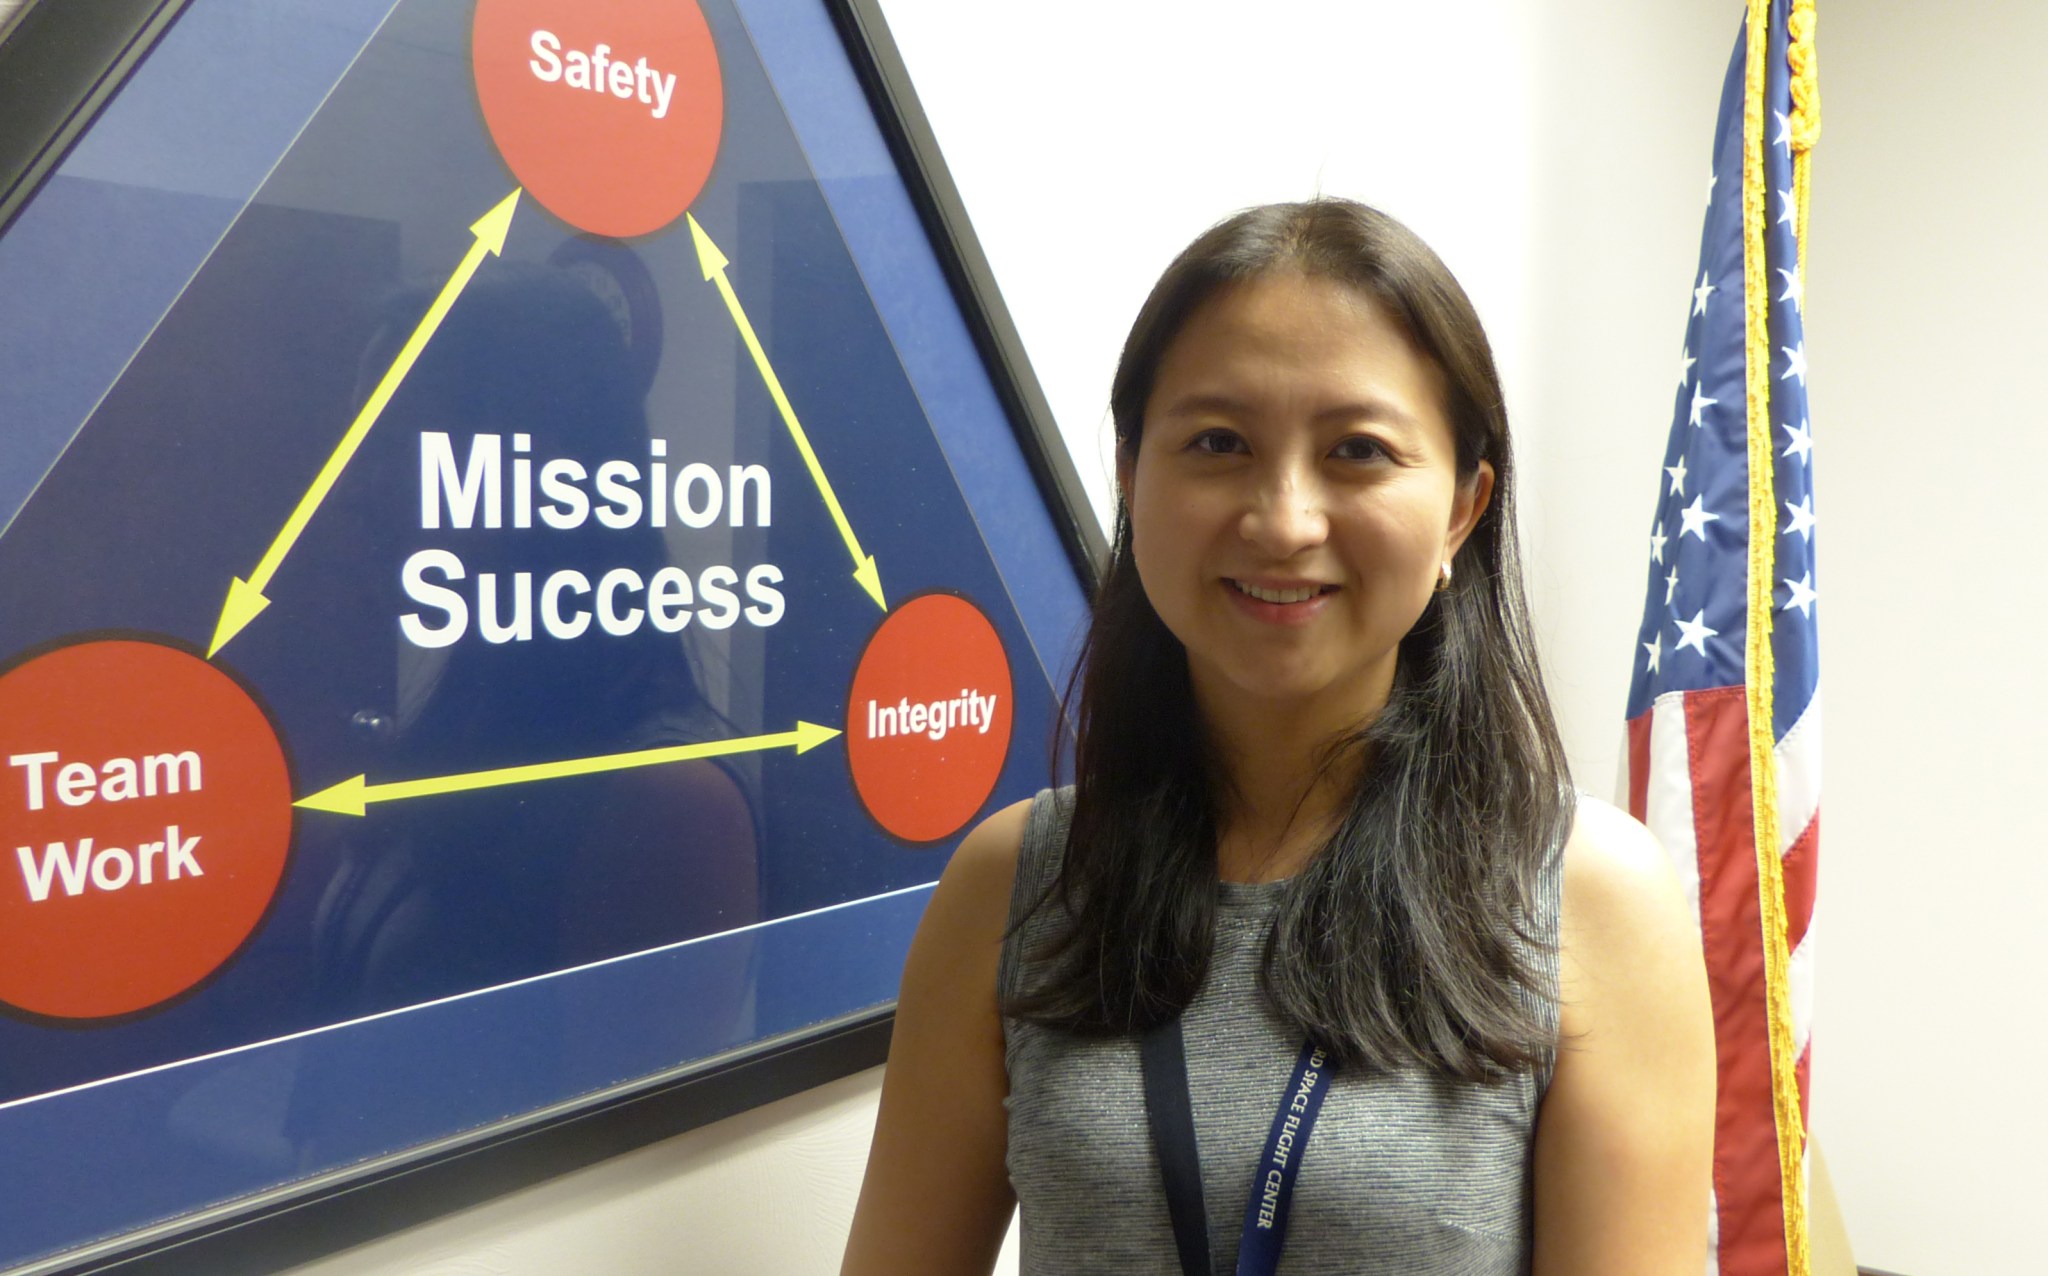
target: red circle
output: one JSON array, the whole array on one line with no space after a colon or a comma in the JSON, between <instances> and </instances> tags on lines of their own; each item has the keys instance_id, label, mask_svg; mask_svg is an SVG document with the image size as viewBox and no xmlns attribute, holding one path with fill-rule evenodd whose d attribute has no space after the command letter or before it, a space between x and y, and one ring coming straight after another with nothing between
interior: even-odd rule
<instances>
[{"instance_id":1,"label":"red circle","mask_svg":"<svg viewBox=\"0 0 2048 1276\"><path fill-rule=\"evenodd\" d=\"M624 238L658 231L683 213L707 181L718 148L723 122L722 78L708 23L694 0L478 0L473 29L473 69L482 112L497 148L528 193L557 216L584 231Z\"/></svg>"},{"instance_id":2,"label":"red circle","mask_svg":"<svg viewBox=\"0 0 2048 1276\"><path fill-rule=\"evenodd\" d=\"M0 990L0 1001L30 1013L61 1018L97 1018L139 1011L180 994L207 977L241 947L272 901L289 851L293 798L282 748L263 711L233 679L195 655L143 640L87 641L43 653L0 675Z\"/></svg>"},{"instance_id":3,"label":"red circle","mask_svg":"<svg viewBox=\"0 0 2048 1276\"><path fill-rule=\"evenodd\" d=\"M973 818L995 787L1007 753L1013 723L1010 668L1000 639L988 619L973 603L948 593L915 597L887 617L871 639L857 667L849 695L847 749L855 787L868 813L889 832L909 842L932 842L951 835Z\"/></svg>"}]
</instances>

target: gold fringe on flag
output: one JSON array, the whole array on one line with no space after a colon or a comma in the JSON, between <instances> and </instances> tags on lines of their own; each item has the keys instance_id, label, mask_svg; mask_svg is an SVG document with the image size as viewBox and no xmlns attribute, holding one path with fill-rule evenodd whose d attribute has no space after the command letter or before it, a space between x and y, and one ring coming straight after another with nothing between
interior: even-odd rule
<instances>
[{"instance_id":1,"label":"gold fringe on flag","mask_svg":"<svg viewBox=\"0 0 2048 1276\"><path fill-rule=\"evenodd\" d=\"M1821 125L1815 34L1817 19L1814 0L1794 0L1789 20L1789 42L1788 57L1793 110L1790 118L1796 205L1796 230L1800 259L1796 266L1803 273L1805 246L1807 242L1807 212L1809 200L1809 156L1819 140Z\"/></svg>"},{"instance_id":2,"label":"gold fringe on flag","mask_svg":"<svg viewBox=\"0 0 2048 1276\"><path fill-rule=\"evenodd\" d=\"M1773 713L1774 659L1772 643L1776 524L1765 220L1768 187L1763 173L1766 65L1770 42L1771 0L1749 0L1745 69L1743 210L1747 428L1749 475L1748 605L1746 679L1754 824L1767 996L1767 1014L1788 1276L1811 1276L1804 1164L1805 1132L1799 1101L1789 989L1788 931L1780 840ZM1818 96L1813 52L1814 0L1793 0L1790 43L1797 222L1802 258L1805 233L1806 155L1819 134Z\"/></svg>"}]
</instances>

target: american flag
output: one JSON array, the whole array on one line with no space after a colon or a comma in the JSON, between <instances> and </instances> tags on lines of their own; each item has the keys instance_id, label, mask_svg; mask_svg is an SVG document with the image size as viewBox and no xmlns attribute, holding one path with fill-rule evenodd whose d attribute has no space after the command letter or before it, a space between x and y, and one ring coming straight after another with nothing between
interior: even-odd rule
<instances>
[{"instance_id":1,"label":"american flag","mask_svg":"<svg viewBox=\"0 0 2048 1276\"><path fill-rule=\"evenodd\" d=\"M1701 925L1716 1027L1718 1071L1710 1272L1807 1274L1806 1127L1818 828L1820 726L1811 434L1807 406L1801 259L1808 151L1818 131L1818 98L1813 89L1812 0L1751 0L1721 97L1704 226L1659 497L1651 532L1648 588L1629 696L1626 760L1629 808L1654 831L1680 867Z\"/></svg>"}]
</instances>

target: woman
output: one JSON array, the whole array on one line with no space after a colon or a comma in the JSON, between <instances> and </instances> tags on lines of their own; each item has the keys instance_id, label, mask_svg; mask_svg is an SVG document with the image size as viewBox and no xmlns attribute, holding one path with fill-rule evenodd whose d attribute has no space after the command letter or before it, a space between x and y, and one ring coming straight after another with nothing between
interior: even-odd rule
<instances>
[{"instance_id":1,"label":"woman","mask_svg":"<svg viewBox=\"0 0 2048 1276\"><path fill-rule=\"evenodd\" d=\"M1076 788L1001 811L968 836L944 874L910 953L874 1146L843 1269L850 1274L987 1272L1018 1200L1025 1272L1273 1270L1370 1272L1696 1273L1706 1253L1714 1055L1699 939L1672 871L1644 829L1601 803L1574 798L1534 655L1515 554L1510 449L1498 378L1471 303L1432 252L1396 221L1349 201L1321 200L1243 212L1201 236L1167 269L1135 321L1112 390L1121 500L1113 556L1097 599L1077 708Z\"/></svg>"}]
</instances>

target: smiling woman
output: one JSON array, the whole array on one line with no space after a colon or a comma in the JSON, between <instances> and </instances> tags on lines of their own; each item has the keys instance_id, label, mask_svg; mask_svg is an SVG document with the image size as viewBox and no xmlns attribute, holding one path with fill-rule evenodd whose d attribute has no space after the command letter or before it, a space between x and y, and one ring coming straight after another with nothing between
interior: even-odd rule
<instances>
[{"instance_id":1,"label":"smiling woman","mask_svg":"<svg viewBox=\"0 0 2048 1276\"><path fill-rule=\"evenodd\" d=\"M986 1271L1013 1200L1022 1206L1024 1272L1696 1273L1704 1261L1714 1055L1698 940L1674 878L1641 826L1573 792L1533 651L1514 536L1512 451L1492 356L1470 302L1438 258L1405 227L1361 204L1325 200L1252 209L1217 225L1170 265L1135 320L1112 391L1121 506L1074 707L1076 785L999 813L963 844L935 895L908 964L873 1154L847 1255L847 1273Z\"/></svg>"},{"instance_id":2,"label":"smiling woman","mask_svg":"<svg viewBox=\"0 0 2048 1276\"><path fill-rule=\"evenodd\" d=\"M1400 641L1417 623L1445 569L1488 504L1494 471L1484 459L1460 476L1452 427L1443 414L1443 378L1381 304L1329 279L1290 272L1256 277L1225 288L1197 311L1161 360L1134 456L1128 446L1118 473L1131 518L1133 555L1149 602L1187 650L1191 683L1205 716L1244 717L1247 729L1297 729L1282 722L1303 714L1326 721L1321 734L1337 733L1377 713L1392 688Z\"/></svg>"}]
</instances>

